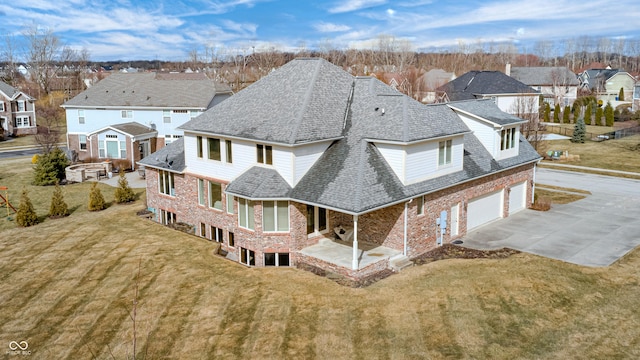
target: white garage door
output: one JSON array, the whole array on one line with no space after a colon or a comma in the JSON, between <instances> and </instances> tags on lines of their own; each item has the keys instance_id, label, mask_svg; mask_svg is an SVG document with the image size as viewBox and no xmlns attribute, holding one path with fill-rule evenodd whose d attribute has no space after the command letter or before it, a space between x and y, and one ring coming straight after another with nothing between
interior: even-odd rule
<instances>
[{"instance_id":1,"label":"white garage door","mask_svg":"<svg viewBox=\"0 0 640 360\"><path fill-rule=\"evenodd\" d=\"M469 201L467 208L467 230L470 230L494 220L502 217L503 203L503 191L499 190L476 198Z\"/></svg>"},{"instance_id":2,"label":"white garage door","mask_svg":"<svg viewBox=\"0 0 640 360\"><path fill-rule=\"evenodd\" d=\"M516 213L516 212L524 209L526 204L525 195L526 197L526 181L519 184L512 186L509 195L509 215Z\"/></svg>"}]
</instances>

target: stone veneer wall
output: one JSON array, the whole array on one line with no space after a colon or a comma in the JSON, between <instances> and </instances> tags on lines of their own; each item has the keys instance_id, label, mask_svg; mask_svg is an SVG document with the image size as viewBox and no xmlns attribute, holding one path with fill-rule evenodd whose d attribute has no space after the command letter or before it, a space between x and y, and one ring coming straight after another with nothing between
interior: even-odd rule
<instances>
[{"instance_id":1,"label":"stone veneer wall","mask_svg":"<svg viewBox=\"0 0 640 360\"><path fill-rule=\"evenodd\" d=\"M289 252L291 266L295 266L297 260L314 265L318 264L333 271L352 278L367 275L372 271L340 269L334 265L296 253L300 249L317 243L323 235L306 236L306 205L291 201L289 206L290 218L290 231L286 233L266 233L262 231L262 203L258 201L254 202L255 230L240 228L237 224L237 216L238 204L235 200L233 214L227 214L224 190L225 183L214 179L203 179L223 183L223 210L214 209L198 204L197 177L188 174L175 176L176 197L170 197L158 192L158 172L147 167L147 201L149 207L174 212L177 216L177 221L193 225L199 235L200 223L207 224L206 238L211 238L210 225L224 229L223 249L236 254L239 246L256 252L256 266L263 266L263 252ZM456 204L460 204L458 237L451 237L449 228L443 241L449 242L466 234L466 207L470 199L501 189L505 189L503 218L509 215L509 190L511 186L527 181L526 207L530 207L534 164L529 164L468 182L425 196L425 210L423 215L417 215L417 200L408 202L407 242L408 248L407 255L411 258L415 257L435 248L437 233L436 220L442 210L446 210L449 215L448 223L451 224L450 209ZM404 212L405 202L359 216L358 233L358 240L378 244L401 251L404 243ZM333 237L332 228L339 225L353 226L353 216L347 214L330 211L328 225L330 230L329 237ZM235 246L231 247L228 242L229 232L235 233ZM205 197L208 203L208 186L205 181ZM374 272L382 270L376 268Z\"/></svg>"}]
</instances>

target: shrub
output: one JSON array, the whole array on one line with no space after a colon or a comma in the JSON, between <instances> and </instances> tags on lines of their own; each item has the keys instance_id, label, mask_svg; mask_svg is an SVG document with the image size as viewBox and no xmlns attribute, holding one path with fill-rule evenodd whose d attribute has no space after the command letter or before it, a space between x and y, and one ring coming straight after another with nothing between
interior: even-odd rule
<instances>
[{"instance_id":1,"label":"shrub","mask_svg":"<svg viewBox=\"0 0 640 360\"><path fill-rule=\"evenodd\" d=\"M59 183L56 183L52 197L48 215L51 218L58 218L68 216L69 214L68 206L64 200L64 197Z\"/></svg>"},{"instance_id":2,"label":"shrub","mask_svg":"<svg viewBox=\"0 0 640 360\"><path fill-rule=\"evenodd\" d=\"M560 108L559 104L555 104L554 111L554 122L556 123L560 123L559 112L560 114Z\"/></svg>"},{"instance_id":3,"label":"shrub","mask_svg":"<svg viewBox=\"0 0 640 360\"><path fill-rule=\"evenodd\" d=\"M569 124L570 122L570 108L569 106L565 106L563 114L563 121L565 124Z\"/></svg>"},{"instance_id":4,"label":"shrub","mask_svg":"<svg viewBox=\"0 0 640 360\"><path fill-rule=\"evenodd\" d=\"M65 178L65 168L70 164L64 152L60 148L56 148L49 153L38 156L36 165L34 169L35 173L33 184L36 185L53 185L57 182Z\"/></svg>"},{"instance_id":5,"label":"shrub","mask_svg":"<svg viewBox=\"0 0 640 360\"><path fill-rule=\"evenodd\" d=\"M544 106L544 122L550 122L550 107L549 103L545 103Z\"/></svg>"},{"instance_id":6,"label":"shrub","mask_svg":"<svg viewBox=\"0 0 640 360\"><path fill-rule=\"evenodd\" d=\"M36 214L32 203L29 197L26 189L23 189L18 209L16 216L16 222L18 226L22 227L26 227L38 224L38 218Z\"/></svg>"},{"instance_id":7,"label":"shrub","mask_svg":"<svg viewBox=\"0 0 640 360\"><path fill-rule=\"evenodd\" d=\"M106 203L102 194L99 188L97 187L98 183L94 182L91 187L89 195L88 211L98 211L102 210L106 208Z\"/></svg>"},{"instance_id":8,"label":"shrub","mask_svg":"<svg viewBox=\"0 0 640 360\"><path fill-rule=\"evenodd\" d=\"M597 107L595 116L594 125L600 125L602 124L603 110L601 107Z\"/></svg>"},{"instance_id":9,"label":"shrub","mask_svg":"<svg viewBox=\"0 0 640 360\"><path fill-rule=\"evenodd\" d=\"M624 89L622 86L619 91L619 93L618 100L621 101L625 101L625 98Z\"/></svg>"},{"instance_id":10,"label":"shrub","mask_svg":"<svg viewBox=\"0 0 640 360\"><path fill-rule=\"evenodd\" d=\"M586 134L586 127L583 119L581 118L579 119L578 119L575 125L571 142L576 143L583 143L585 142Z\"/></svg>"},{"instance_id":11,"label":"shrub","mask_svg":"<svg viewBox=\"0 0 640 360\"><path fill-rule=\"evenodd\" d=\"M592 103L588 103L586 106L586 109L584 114L584 118L585 124L590 125L591 125L592 113Z\"/></svg>"},{"instance_id":12,"label":"shrub","mask_svg":"<svg viewBox=\"0 0 640 360\"><path fill-rule=\"evenodd\" d=\"M605 117L606 125L610 127L614 125L614 110L611 104L610 105L609 101L605 107L604 113Z\"/></svg>"},{"instance_id":13,"label":"shrub","mask_svg":"<svg viewBox=\"0 0 640 360\"><path fill-rule=\"evenodd\" d=\"M118 187L115 191L115 202L119 204L131 202L135 200L135 194L129 185L127 180L123 169L120 169L118 183Z\"/></svg>"}]
</instances>

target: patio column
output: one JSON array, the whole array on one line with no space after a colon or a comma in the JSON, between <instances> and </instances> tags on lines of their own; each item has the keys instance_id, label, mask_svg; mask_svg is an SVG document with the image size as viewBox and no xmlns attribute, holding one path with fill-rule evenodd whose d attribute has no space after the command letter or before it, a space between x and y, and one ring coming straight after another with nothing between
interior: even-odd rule
<instances>
[{"instance_id":1,"label":"patio column","mask_svg":"<svg viewBox=\"0 0 640 360\"><path fill-rule=\"evenodd\" d=\"M354 223L353 244L352 270L357 270L358 268L358 242L357 238L358 230L358 215L354 215L353 218Z\"/></svg>"}]
</instances>

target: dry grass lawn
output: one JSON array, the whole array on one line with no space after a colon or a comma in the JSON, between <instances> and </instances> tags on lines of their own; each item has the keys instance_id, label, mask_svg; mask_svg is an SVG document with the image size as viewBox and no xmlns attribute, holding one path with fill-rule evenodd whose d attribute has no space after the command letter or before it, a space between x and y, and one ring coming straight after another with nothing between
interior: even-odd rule
<instances>
[{"instance_id":1,"label":"dry grass lawn","mask_svg":"<svg viewBox=\"0 0 640 360\"><path fill-rule=\"evenodd\" d=\"M145 206L141 200L130 206L113 205L102 212L90 213L78 205L73 215L27 228L5 226L0 232L0 343L27 340L32 359L120 359L132 357L133 323L130 314L136 286L139 291L136 321L137 347L136 358L159 359L311 359L430 358L483 359L640 358L640 252L636 250L610 268L587 268L526 254L517 254L506 259L443 260L411 268L366 288L343 287L328 279L299 270L247 268L213 255L213 243L162 226L134 215ZM0 184L20 175L7 176L0 173ZM73 199L76 188L66 188L66 196Z\"/></svg>"}]
</instances>

